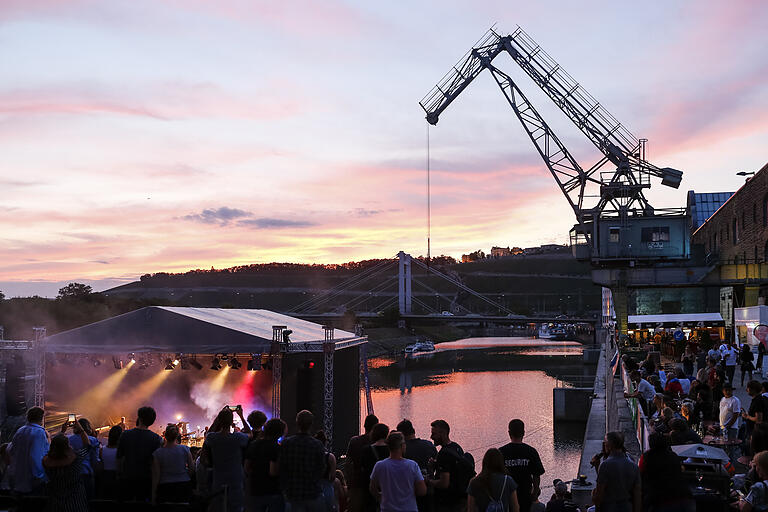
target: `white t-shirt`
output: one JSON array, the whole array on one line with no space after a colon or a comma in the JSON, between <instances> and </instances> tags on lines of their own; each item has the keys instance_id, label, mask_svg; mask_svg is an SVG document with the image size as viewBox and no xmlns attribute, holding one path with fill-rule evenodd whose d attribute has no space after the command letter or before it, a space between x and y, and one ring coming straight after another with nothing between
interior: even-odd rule
<instances>
[{"instance_id":1,"label":"white t-shirt","mask_svg":"<svg viewBox=\"0 0 768 512\"><path fill-rule=\"evenodd\" d=\"M720 348L720 352L726 366L735 366L737 362L737 351L731 346L723 344Z\"/></svg>"},{"instance_id":2,"label":"white t-shirt","mask_svg":"<svg viewBox=\"0 0 768 512\"><path fill-rule=\"evenodd\" d=\"M740 419L741 405L740 400L735 396L728 398L722 397L719 406L719 419L721 426L725 425L733 414L735 414L737 419L730 428L738 428L740 425Z\"/></svg>"},{"instance_id":3,"label":"white t-shirt","mask_svg":"<svg viewBox=\"0 0 768 512\"><path fill-rule=\"evenodd\" d=\"M643 397L646 401L650 403L654 399L656 392L654 387L645 379L641 379L637 385L637 390Z\"/></svg>"},{"instance_id":4,"label":"white t-shirt","mask_svg":"<svg viewBox=\"0 0 768 512\"><path fill-rule=\"evenodd\" d=\"M414 512L418 510L414 489L415 483L424 479L417 463L409 459L394 459L388 458L377 462L374 467L370 476L371 480L376 480L381 488L382 496L380 508L382 512Z\"/></svg>"}]
</instances>

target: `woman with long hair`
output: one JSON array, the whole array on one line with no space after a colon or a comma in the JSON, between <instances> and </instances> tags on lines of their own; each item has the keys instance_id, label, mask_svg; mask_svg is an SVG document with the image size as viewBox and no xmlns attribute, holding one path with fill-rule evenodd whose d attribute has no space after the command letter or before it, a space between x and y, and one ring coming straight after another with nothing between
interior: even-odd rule
<instances>
[{"instance_id":1,"label":"woman with long hair","mask_svg":"<svg viewBox=\"0 0 768 512\"><path fill-rule=\"evenodd\" d=\"M472 479L469 484L467 507L467 512L485 512L490 504L500 502L506 512L520 512L517 497L517 483L506 473L503 454L496 448L492 448L486 451L482 461L482 468L479 474Z\"/></svg>"},{"instance_id":2,"label":"woman with long hair","mask_svg":"<svg viewBox=\"0 0 768 512\"><path fill-rule=\"evenodd\" d=\"M110 428L106 447L101 448L101 466L96 475L96 482L97 496L102 499L114 499L118 496L117 485L117 461L116 459L117 445L123 430L120 425L116 425Z\"/></svg>"},{"instance_id":3,"label":"woman with long hair","mask_svg":"<svg viewBox=\"0 0 768 512\"><path fill-rule=\"evenodd\" d=\"M42 464L48 478L47 491L48 495L45 510L53 512L88 512L88 501L85 483L81 475L83 464L83 459L77 455L71 446L68 437L61 432L52 438L48 453L43 459ZM78 422L73 422L74 433L82 437L83 443L88 444L87 435Z\"/></svg>"},{"instance_id":4,"label":"woman with long hair","mask_svg":"<svg viewBox=\"0 0 768 512\"><path fill-rule=\"evenodd\" d=\"M164 434L165 443L153 452L152 483L152 503L185 503L190 501L192 489L191 475L194 471L194 464L189 447L177 443L180 434L176 425L171 424L166 427Z\"/></svg>"}]
</instances>

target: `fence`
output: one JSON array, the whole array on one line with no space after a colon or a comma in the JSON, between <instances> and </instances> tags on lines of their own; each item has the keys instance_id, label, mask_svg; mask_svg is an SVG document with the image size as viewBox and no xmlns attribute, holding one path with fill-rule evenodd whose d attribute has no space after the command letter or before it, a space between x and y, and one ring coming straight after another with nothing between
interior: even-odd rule
<instances>
[{"instance_id":1,"label":"fence","mask_svg":"<svg viewBox=\"0 0 768 512\"><path fill-rule=\"evenodd\" d=\"M629 398L627 399L633 423L640 446L641 452L645 452L649 447L648 438L650 433L648 420L637 398ZM635 393L636 389L622 361L621 366L621 374L625 393Z\"/></svg>"}]
</instances>

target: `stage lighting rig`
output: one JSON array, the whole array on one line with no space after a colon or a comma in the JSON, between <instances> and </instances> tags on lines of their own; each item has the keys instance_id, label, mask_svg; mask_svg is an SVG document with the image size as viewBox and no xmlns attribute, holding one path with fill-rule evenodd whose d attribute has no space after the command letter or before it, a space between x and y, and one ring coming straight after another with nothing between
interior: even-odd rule
<instances>
[{"instance_id":1,"label":"stage lighting rig","mask_svg":"<svg viewBox=\"0 0 768 512\"><path fill-rule=\"evenodd\" d=\"M135 353L130 353L128 357L130 362L132 363L136 363Z\"/></svg>"},{"instance_id":2,"label":"stage lighting rig","mask_svg":"<svg viewBox=\"0 0 768 512\"><path fill-rule=\"evenodd\" d=\"M234 355L229 359L228 364L228 366L233 370L237 370L241 368L242 367L242 363L240 363L237 359L235 355Z\"/></svg>"},{"instance_id":3,"label":"stage lighting rig","mask_svg":"<svg viewBox=\"0 0 768 512\"><path fill-rule=\"evenodd\" d=\"M112 359L115 369L119 369L118 370L123 368L123 361L116 356L113 356Z\"/></svg>"},{"instance_id":4,"label":"stage lighting rig","mask_svg":"<svg viewBox=\"0 0 768 512\"><path fill-rule=\"evenodd\" d=\"M247 363L247 369L250 371L257 371L262 369L261 354L252 354L251 359Z\"/></svg>"},{"instance_id":5,"label":"stage lighting rig","mask_svg":"<svg viewBox=\"0 0 768 512\"><path fill-rule=\"evenodd\" d=\"M165 370L171 370L175 369L176 365L178 364L178 360L172 360L171 358L167 358L165 361Z\"/></svg>"},{"instance_id":6,"label":"stage lighting rig","mask_svg":"<svg viewBox=\"0 0 768 512\"><path fill-rule=\"evenodd\" d=\"M196 358L189 358L188 361L189 365L193 367L197 370L201 370L202 369L202 365L198 362Z\"/></svg>"},{"instance_id":7,"label":"stage lighting rig","mask_svg":"<svg viewBox=\"0 0 768 512\"><path fill-rule=\"evenodd\" d=\"M218 356L214 356L212 360L212 363L210 369L213 370L217 371L221 369L222 367L220 358Z\"/></svg>"}]
</instances>

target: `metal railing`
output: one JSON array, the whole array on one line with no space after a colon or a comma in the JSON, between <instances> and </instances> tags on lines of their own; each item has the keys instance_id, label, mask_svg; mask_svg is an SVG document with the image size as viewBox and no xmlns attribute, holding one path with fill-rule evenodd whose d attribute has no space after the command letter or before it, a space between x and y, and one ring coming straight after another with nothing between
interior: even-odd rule
<instances>
[{"instance_id":1,"label":"metal railing","mask_svg":"<svg viewBox=\"0 0 768 512\"><path fill-rule=\"evenodd\" d=\"M627 399L634 427L635 425L636 435L640 445L641 452L645 452L649 447L648 438L650 434L650 429L648 420L637 398L629 398ZM621 373L625 393L635 393L636 389L622 361L621 366Z\"/></svg>"}]
</instances>

